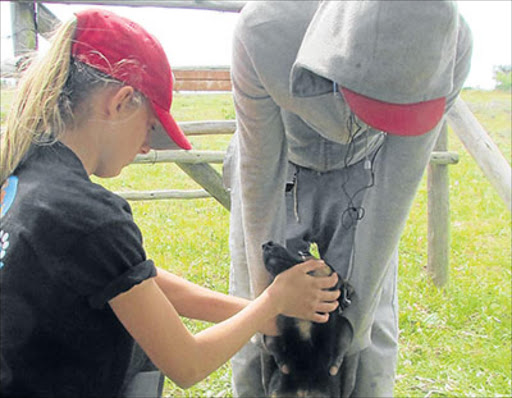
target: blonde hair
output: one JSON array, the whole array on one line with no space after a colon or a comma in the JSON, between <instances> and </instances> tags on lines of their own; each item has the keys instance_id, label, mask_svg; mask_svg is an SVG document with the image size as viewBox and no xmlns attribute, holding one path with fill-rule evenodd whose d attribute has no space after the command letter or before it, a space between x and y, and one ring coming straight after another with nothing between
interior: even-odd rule
<instances>
[{"instance_id":1,"label":"blonde hair","mask_svg":"<svg viewBox=\"0 0 512 398\"><path fill-rule=\"evenodd\" d=\"M0 185L9 177L24 158L30 148L34 144L41 145L53 143L61 137L66 128L77 122L75 113L78 104L82 104L92 91L100 85L104 87L111 84L122 85L123 83L87 65L77 61L71 57L71 50L76 24L76 19L72 19L59 27L53 37L51 46L43 56L33 61L24 74L18 85L17 94L7 117L6 129L0 136ZM144 97L138 91L133 100L138 106L144 101ZM87 107L82 105L79 113L87 112Z\"/></svg>"}]
</instances>

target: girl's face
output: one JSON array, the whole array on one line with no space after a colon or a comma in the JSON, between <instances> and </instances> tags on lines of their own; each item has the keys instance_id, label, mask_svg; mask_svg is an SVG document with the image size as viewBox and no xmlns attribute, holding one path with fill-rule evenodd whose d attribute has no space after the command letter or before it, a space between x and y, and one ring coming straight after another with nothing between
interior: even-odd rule
<instances>
[{"instance_id":1,"label":"girl's face","mask_svg":"<svg viewBox=\"0 0 512 398\"><path fill-rule=\"evenodd\" d=\"M147 101L143 101L141 104L127 106L119 111L119 116L113 120L109 120L107 131L104 132L105 139L102 144L102 148L98 164L94 174L100 177L113 177L118 175L124 167L130 164L138 153L144 154L150 151L149 140L150 131L159 123L151 107Z\"/></svg>"}]
</instances>

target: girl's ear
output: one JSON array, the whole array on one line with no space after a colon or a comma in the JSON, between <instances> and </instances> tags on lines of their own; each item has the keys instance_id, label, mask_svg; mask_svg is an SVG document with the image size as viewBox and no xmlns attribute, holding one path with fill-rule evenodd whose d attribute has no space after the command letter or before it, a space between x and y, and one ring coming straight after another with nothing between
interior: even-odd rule
<instances>
[{"instance_id":1,"label":"girl's ear","mask_svg":"<svg viewBox=\"0 0 512 398\"><path fill-rule=\"evenodd\" d=\"M108 100L107 109L109 116L115 118L124 114L127 110L131 109L133 97L135 93L134 88L130 86L124 86L115 90Z\"/></svg>"}]
</instances>

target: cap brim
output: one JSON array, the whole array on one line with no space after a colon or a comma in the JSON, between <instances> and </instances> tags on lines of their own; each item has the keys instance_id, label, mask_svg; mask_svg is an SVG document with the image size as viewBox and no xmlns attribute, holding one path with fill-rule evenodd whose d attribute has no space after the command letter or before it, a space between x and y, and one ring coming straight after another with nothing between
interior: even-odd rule
<instances>
[{"instance_id":1,"label":"cap brim","mask_svg":"<svg viewBox=\"0 0 512 398\"><path fill-rule=\"evenodd\" d=\"M424 134L433 129L440 121L444 113L446 101L445 97L423 102L408 104L401 104L387 103L358 94L348 89L341 87L340 89L348 105L358 118L370 126L378 130L391 134L405 136L416 136Z\"/></svg>"},{"instance_id":2,"label":"cap brim","mask_svg":"<svg viewBox=\"0 0 512 398\"><path fill-rule=\"evenodd\" d=\"M193 148L177 123L172 117L169 112L164 110L156 104L153 104L153 108L160 122L161 126L153 131L150 137L150 147L153 149L182 149L189 150Z\"/></svg>"}]
</instances>

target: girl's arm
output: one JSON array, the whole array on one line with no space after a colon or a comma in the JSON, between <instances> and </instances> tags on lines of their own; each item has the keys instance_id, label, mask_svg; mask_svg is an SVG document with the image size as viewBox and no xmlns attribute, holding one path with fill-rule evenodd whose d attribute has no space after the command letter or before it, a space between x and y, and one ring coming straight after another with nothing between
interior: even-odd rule
<instances>
[{"instance_id":1,"label":"girl's arm","mask_svg":"<svg viewBox=\"0 0 512 398\"><path fill-rule=\"evenodd\" d=\"M176 310L180 315L188 318L217 323L230 317L247 306L250 301L239 297L231 296L202 287L184 279L167 271L157 268L157 276L155 280L164 294L171 302Z\"/></svg>"},{"instance_id":2,"label":"girl's arm","mask_svg":"<svg viewBox=\"0 0 512 398\"><path fill-rule=\"evenodd\" d=\"M336 308L339 291L327 291L337 280L336 274L330 277L316 278L306 274L314 269L324 266L322 261L310 260L280 274L269 287L261 295L230 318L195 335L191 334L182 322L176 309L154 278L150 279L117 296L109 302L114 312L128 331L140 345L156 366L181 387L186 388L200 381L232 357L253 335L279 313L320 322L327 321L328 315L319 313L328 313ZM177 302L183 312L200 315L211 309L213 313L211 318L219 320L236 309L238 305L227 304L228 310L219 309L222 305L222 300L214 294L212 298L216 304L211 307L204 304L205 300L202 294L191 294L183 291L177 295ZM180 281L171 279L166 281L187 290L196 288ZM187 297L197 297L192 304L185 303ZM194 307L204 306L204 309Z\"/></svg>"},{"instance_id":3,"label":"girl's arm","mask_svg":"<svg viewBox=\"0 0 512 398\"><path fill-rule=\"evenodd\" d=\"M180 316L182 316L193 319L217 323L227 319L243 309L250 303L250 300L234 296L228 295L205 288L164 270L157 268L157 276L155 280L165 296L169 299ZM260 332L269 335L276 335L278 332L274 317L259 329Z\"/></svg>"}]
</instances>

